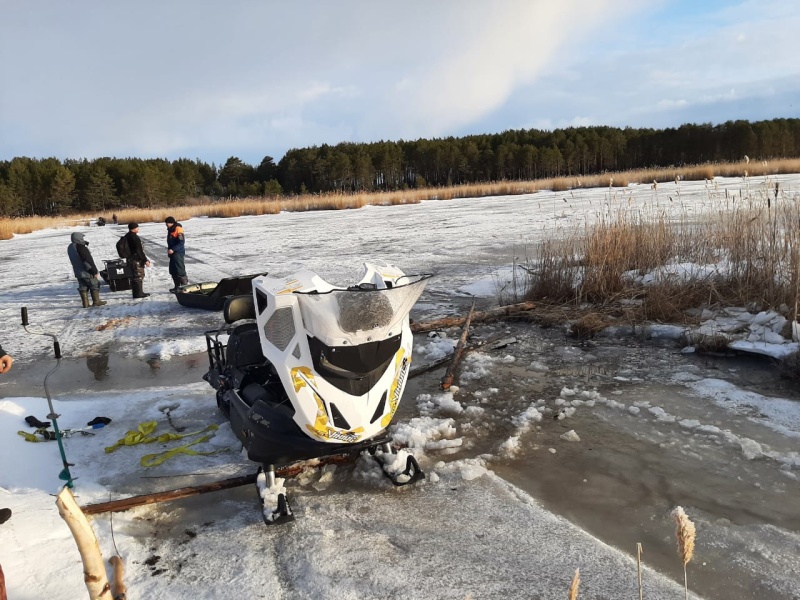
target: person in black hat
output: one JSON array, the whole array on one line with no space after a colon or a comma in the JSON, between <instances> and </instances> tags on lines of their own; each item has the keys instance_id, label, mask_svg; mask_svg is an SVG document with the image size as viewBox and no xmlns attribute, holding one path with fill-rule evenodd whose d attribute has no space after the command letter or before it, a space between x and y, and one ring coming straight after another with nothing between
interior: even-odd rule
<instances>
[{"instance_id":1,"label":"person in black hat","mask_svg":"<svg viewBox=\"0 0 800 600\"><path fill-rule=\"evenodd\" d=\"M178 222L170 216L165 219L168 233L167 238L167 242L169 261L169 271L173 281L174 285L170 292L177 292L178 287L189 283L185 267L185 239L182 224Z\"/></svg>"},{"instance_id":2,"label":"person in black hat","mask_svg":"<svg viewBox=\"0 0 800 600\"><path fill-rule=\"evenodd\" d=\"M128 232L124 237L127 243L129 251L127 261L132 274L131 279L132 298L144 298L151 295L143 291L143 281L145 273L145 267L149 267L151 263L144 253L142 242L138 235L139 226L135 221L128 224Z\"/></svg>"}]
</instances>

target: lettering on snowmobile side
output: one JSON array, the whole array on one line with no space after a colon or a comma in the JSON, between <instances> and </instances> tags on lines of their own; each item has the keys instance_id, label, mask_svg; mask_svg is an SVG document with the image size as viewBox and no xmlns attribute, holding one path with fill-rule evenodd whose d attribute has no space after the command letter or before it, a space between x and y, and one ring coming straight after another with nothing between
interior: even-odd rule
<instances>
[{"instance_id":1,"label":"lettering on snowmobile side","mask_svg":"<svg viewBox=\"0 0 800 600\"><path fill-rule=\"evenodd\" d=\"M398 407L410 363L409 357L404 356L404 349L401 348L398 352L396 362L400 363L397 375L390 390L389 399L389 404L390 408L388 413L381 419L381 427L387 427L391 421Z\"/></svg>"}]
</instances>

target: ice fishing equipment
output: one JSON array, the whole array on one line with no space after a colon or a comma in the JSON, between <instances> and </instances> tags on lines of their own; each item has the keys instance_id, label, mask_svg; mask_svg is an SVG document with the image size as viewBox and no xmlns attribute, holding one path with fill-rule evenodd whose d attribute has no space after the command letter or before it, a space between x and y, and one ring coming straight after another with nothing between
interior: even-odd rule
<instances>
[{"instance_id":1,"label":"ice fishing equipment","mask_svg":"<svg viewBox=\"0 0 800 600\"><path fill-rule=\"evenodd\" d=\"M213 311L221 311L228 298L238 295L252 294L252 281L255 277L266 276L267 273L236 276L224 278L217 282L205 282L183 285L174 289L174 293L177 300L182 306Z\"/></svg>"},{"instance_id":2,"label":"ice fishing equipment","mask_svg":"<svg viewBox=\"0 0 800 600\"><path fill-rule=\"evenodd\" d=\"M395 266L365 264L365 274L357 284L347 287L335 287L307 269L285 278L259 277L252 281L252 294L228 299L222 312L227 325L206 334L209 369L204 378L216 391L217 403L246 451L249 459L262 465L257 481L266 524L285 522L294 518L281 481L275 477L275 469L297 461L368 450L395 485L404 485L424 477L413 455L403 452L394 454L386 431L397 409L409 374L413 338L409 324L409 314L431 275L406 275Z\"/></svg>"},{"instance_id":3,"label":"ice fishing equipment","mask_svg":"<svg viewBox=\"0 0 800 600\"><path fill-rule=\"evenodd\" d=\"M173 421L172 416L172 411L173 411L180 407L180 403L174 403L172 404L158 407L159 411L165 414L170 425L176 432L180 433L186 430L186 426L176 426Z\"/></svg>"},{"instance_id":4,"label":"ice fishing equipment","mask_svg":"<svg viewBox=\"0 0 800 600\"><path fill-rule=\"evenodd\" d=\"M53 339L53 347L56 360L56 365L46 375L43 383L49 407L50 413L46 416L52 423L62 461L63 468L59 475L59 479L66 482L66 486L70 488L74 487L74 480L68 467L75 466L67 461L61 434L58 425L57 420L60 415L56 414L53 406L48 384L49 377L55 373L60 366L61 354L60 346L57 335L45 332L36 332L28 329L29 324L27 307L21 307L21 313L22 325L26 332L35 335L44 335Z\"/></svg>"}]
</instances>

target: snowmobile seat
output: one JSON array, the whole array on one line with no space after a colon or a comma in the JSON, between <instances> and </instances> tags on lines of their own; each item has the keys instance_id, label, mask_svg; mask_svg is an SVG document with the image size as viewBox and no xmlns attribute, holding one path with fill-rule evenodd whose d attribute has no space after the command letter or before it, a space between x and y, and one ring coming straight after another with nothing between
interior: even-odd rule
<instances>
[{"instance_id":1,"label":"snowmobile seat","mask_svg":"<svg viewBox=\"0 0 800 600\"><path fill-rule=\"evenodd\" d=\"M238 295L230 297L226 301L223 310L223 316L226 323L231 324L244 319L255 319L256 317L254 302L251 294L245 295Z\"/></svg>"},{"instance_id":2,"label":"snowmobile seat","mask_svg":"<svg viewBox=\"0 0 800 600\"><path fill-rule=\"evenodd\" d=\"M282 398L276 395L273 389L255 383L251 383L242 388L241 397L249 406L253 406L258 400L268 405L274 410L290 418L294 417L294 408L284 395Z\"/></svg>"},{"instance_id":3,"label":"snowmobile seat","mask_svg":"<svg viewBox=\"0 0 800 600\"><path fill-rule=\"evenodd\" d=\"M227 363L232 367L240 369L244 367L265 363L265 358L262 352L260 344L258 328L256 323L247 323L235 327L231 333L228 343L226 357Z\"/></svg>"},{"instance_id":4,"label":"snowmobile seat","mask_svg":"<svg viewBox=\"0 0 800 600\"><path fill-rule=\"evenodd\" d=\"M256 323L248 323L236 326L230 334L226 354L226 360L231 370L235 387L241 389L251 383L263 385L270 380L278 377L273 365L267 361L261 350L258 327Z\"/></svg>"}]
</instances>

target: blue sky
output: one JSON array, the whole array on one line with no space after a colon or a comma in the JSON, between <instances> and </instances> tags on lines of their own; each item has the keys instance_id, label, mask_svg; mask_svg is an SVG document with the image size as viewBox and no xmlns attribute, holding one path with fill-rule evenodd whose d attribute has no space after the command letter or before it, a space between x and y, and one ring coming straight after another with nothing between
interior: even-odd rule
<instances>
[{"instance_id":1,"label":"blue sky","mask_svg":"<svg viewBox=\"0 0 800 600\"><path fill-rule=\"evenodd\" d=\"M406 0L392 3L363 0L230 0L226 3L201 0L145 0L124 3L105 0L0 0L0 160L16 156L94 158L100 156L185 157L220 163L233 154L255 165L267 154L278 160L289 148L323 144L453 136L526 128L549 129L581 125L668 127L685 123L800 116L800 3L795 0L728 1L710 0L494 0Z\"/></svg>"}]
</instances>

